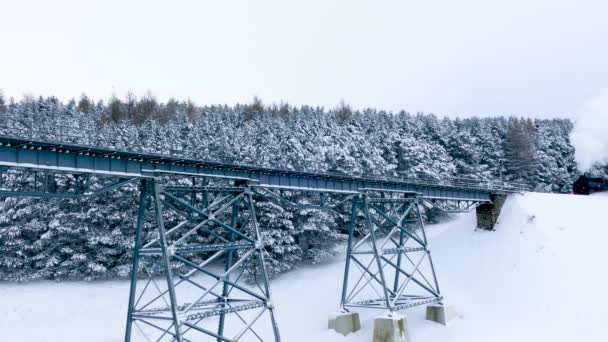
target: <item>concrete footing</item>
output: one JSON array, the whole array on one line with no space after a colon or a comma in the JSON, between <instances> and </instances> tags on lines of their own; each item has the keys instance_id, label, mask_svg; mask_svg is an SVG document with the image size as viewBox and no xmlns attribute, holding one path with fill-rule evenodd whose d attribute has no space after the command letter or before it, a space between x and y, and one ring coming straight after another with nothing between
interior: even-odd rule
<instances>
[{"instance_id":1,"label":"concrete footing","mask_svg":"<svg viewBox=\"0 0 608 342\"><path fill-rule=\"evenodd\" d=\"M439 305L430 305L426 307L426 319L432 321L439 323L443 325L447 325L449 321L455 318L457 314L453 306Z\"/></svg>"},{"instance_id":2,"label":"concrete footing","mask_svg":"<svg viewBox=\"0 0 608 342\"><path fill-rule=\"evenodd\" d=\"M358 331L361 328L359 314L355 312L337 312L330 315L328 322L328 328L337 332L345 336L350 333Z\"/></svg>"},{"instance_id":3,"label":"concrete footing","mask_svg":"<svg viewBox=\"0 0 608 342\"><path fill-rule=\"evenodd\" d=\"M388 315L375 318L374 325L373 342L411 342L409 331L406 318L402 315Z\"/></svg>"}]
</instances>

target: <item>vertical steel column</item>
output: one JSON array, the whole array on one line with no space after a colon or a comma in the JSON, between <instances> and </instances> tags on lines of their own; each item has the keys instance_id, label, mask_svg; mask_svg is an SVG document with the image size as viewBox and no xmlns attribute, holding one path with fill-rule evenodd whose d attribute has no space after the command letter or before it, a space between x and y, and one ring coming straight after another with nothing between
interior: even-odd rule
<instances>
[{"instance_id":1,"label":"vertical steel column","mask_svg":"<svg viewBox=\"0 0 608 342\"><path fill-rule=\"evenodd\" d=\"M258 256L259 257L264 280L264 288L268 301L267 305L269 311L275 339L275 342L281 342L278 326L274 312L274 305L272 302L269 285L269 280L266 267L265 259L263 253L263 243L257 223L256 213L253 200L251 189L249 188L246 193L247 193L246 199L248 207L250 211L251 221L256 242L256 248Z\"/></svg>"},{"instance_id":2,"label":"vertical steel column","mask_svg":"<svg viewBox=\"0 0 608 342\"><path fill-rule=\"evenodd\" d=\"M239 213L239 208L240 202L236 201L238 202L233 203L232 208L231 221L230 226L236 230L237 230L237 221ZM227 295L228 296L230 287L229 284L230 278L230 274L226 274L226 280L223 284L222 297L224 309L227 305L228 301ZM232 261L235 250L231 250L226 254L225 261L225 272L228 272L232 266ZM218 335L223 337L224 329L226 312L222 312L219 319ZM235 233L231 231L229 234L229 242L233 244L236 238ZM217 341L220 342L225 341L218 337Z\"/></svg>"},{"instance_id":3,"label":"vertical steel column","mask_svg":"<svg viewBox=\"0 0 608 342\"><path fill-rule=\"evenodd\" d=\"M399 283L400 273L399 269L401 268L402 259L402 255L400 252L397 257L397 267L399 267L395 269L395 278L393 290L396 294L399 289ZM397 225L403 226L403 220L407 221L407 216L409 216L409 212L411 208L412 204L406 206L404 205L400 207L405 209L404 214L402 220L397 222ZM399 229L399 246L403 246L405 242L405 234L402 229ZM408 197L405 194L404 197Z\"/></svg>"},{"instance_id":4,"label":"vertical steel column","mask_svg":"<svg viewBox=\"0 0 608 342\"><path fill-rule=\"evenodd\" d=\"M192 177L192 186L193 188L190 194L191 198L189 199L191 200L190 203L192 207L196 207L196 189L195 191L196 183L196 178L194 177Z\"/></svg>"},{"instance_id":5,"label":"vertical steel column","mask_svg":"<svg viewBox=\"0 0 608 342\"><path fill-rule=\"evenodd\" d=\"M207 191L203 191L202 194L202 208L206 210L209 205L208 193ZM209 181L207 178L203 178L202 185L204 187L210 186L209 185Z\"/></svg>"},{"instance_id":6,"label":"vertical steel column","mask_svg":"<svg viewBox=\"0 0 608 342\"><path fill-rule=\"evenodd\" d=\"M382 262L381 257L379 253L375 233L374 226L371 219L368 206L367 197L365 194L363 197L363 206L365 218L365 223L370 231L372 242L373 255L374 255L380 276L382 284L386 305L388 310L392 312L393 309L388 291L386 279L384 274Z\"/></svg>"},{"instance_id":7,"label":"vertical steel column","mask_svg":"<svg viewBox=\"0 0 608 342\"><path fill-rule=\"evenodd\" d=\"M431 270L435 285L435 288L438 298L441 294L440 289L439 287L437 278L430 250L427 250L427 254L429 261ZM423 235L424 243L426 244L428 243L425 231L424 222L422 218L422 217L419 205L419 201L417 200L415 204L420 224L421 224L421 230Z\"/></svg>"},{"instance_id":8,"label":"vertical steel column","mask_svg":"<svg viewBox=\"0 0 608 342\"><path fill-rule=\"evenodd\" d=\"M400 273L402 273L398 270L401 269L402 257L402 253L397 254L397 267L395 270L395 278L393 290L396 294L398 292L399 288L399 283ZM399 246L403 246L404 242L404 233L400 228L399 241ZM397 223L401 224L401 221Z\"/></svg>"},{"instance_id":9,"label":"vertical steel column","mask_svg":"<svg viewBox=\"0 0 608 342\"><path fill-rule=\"evenodd\" d=\"M140 194L138 216L136 226L135 242L134 243L130 290L125 337L125 342L130 342L133 322L132 316L134 309L137 285L139 260L139 250L141 250L144 218L146 209L147 189L147 180L142 178L140 186Z\"/></svg>"},{"instance_id":10,"label":"vertical steel column","mask_svg":"<svg viewBox=\"0 0 608 342\"><path fill-rule=\"evenodd\" d=\"M168 250L167 246L166 233L164 224L164 220L162 216L162 205L160 202L160 196L163 186L155 181L153 181L154 189L154 202L159 235L159 240L164 264L169 295L174 327L175 329L175 340L178 342L183 342L181 331L181 323L177 313L178 307L171 267L171 256Z\"/></svg>"},{"instance_id":11,"label":"vertical steel column","mask_svg":"<svg viewBox=\"0 0 608 342\"><path fill-rule=\"evenodd\" d=\"M344 304L346 303L346 299L348 290L348 281L350 269L350 262L352 250L353 240L354 231L356 226L357 210L359 196L356 196L353 200L351 214L351 221L349 225L349 232L347 246L347 250L345 268L343 282L343 287L340 306L345 311Z\"/></svg>"}]
</instances>

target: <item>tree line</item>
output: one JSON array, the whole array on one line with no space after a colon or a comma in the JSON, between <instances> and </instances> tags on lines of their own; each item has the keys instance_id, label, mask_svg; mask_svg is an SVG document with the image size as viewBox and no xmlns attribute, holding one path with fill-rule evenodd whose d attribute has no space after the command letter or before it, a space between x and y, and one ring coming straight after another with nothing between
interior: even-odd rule
<instances>
[{"instance_id":1,"label":"tree line","mask_svg":"<svg viewBox=\"0 0 608 342\"><path fill-rule=\"evenodd\" d=\"M170 100L163 102L148 94L140 98L130 94L121 99L114 97L107 101L94 101L86 96L64 102L52 97L44 98L27 96L20 100L6 99L0 94L0 134L27 136L32 138L165 154L180 153L195 158L278 168L385 177L463 177L482 180L490 179L525 183L536 191L570 192L573 180L579 175L569 137L573 124L569 119L532 119L508 117L441 118L432 114L391 112L375 109L354 110L344 103L333 109L308 106L292 106L286 103L266 105L258 97L248 104L200 106L190 101ZM0 279L27 280L39 278L79 278L96 279L128 276L138 189L128 186L87 201L70 199L46 200L23 198L0 198ZM286 271L302 263L319 262L332 253L347 220L339 215L311 210L289 210L268 202L258 201L258 219L264 229L267 256L274 274Z\"/></svg>"}]
</instances>

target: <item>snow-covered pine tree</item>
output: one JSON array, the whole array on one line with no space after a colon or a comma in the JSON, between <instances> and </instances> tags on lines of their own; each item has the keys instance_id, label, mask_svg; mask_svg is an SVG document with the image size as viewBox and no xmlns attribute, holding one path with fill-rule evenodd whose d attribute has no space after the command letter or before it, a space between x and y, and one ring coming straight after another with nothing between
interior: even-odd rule
<instances>
[{"instance_id":1,"label":"snow-covered pine tree","mask_svg":"<svg viewBox=\"0 0 608 342\"><path fill-rule=\"evenodd\" d=\"M535 143L535 135L536 127L532 120L510 118L508 125L505 144L505 161L508 179L525 182L529 184L536 184L537 180L535 176L535 172L539 162L536 160Z\"/></svg>"}]
</instances>

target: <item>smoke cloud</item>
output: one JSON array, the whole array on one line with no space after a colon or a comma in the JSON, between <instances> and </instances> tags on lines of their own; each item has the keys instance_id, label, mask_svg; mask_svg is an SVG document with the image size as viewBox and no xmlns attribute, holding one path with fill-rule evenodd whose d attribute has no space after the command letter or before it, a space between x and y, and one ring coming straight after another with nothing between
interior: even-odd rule
<instances>
[{"instance_id":1,"label":"smoke cloud","mask_svg":"<svg viewBox=\"0 0 608 342\"><path fill-rule=\"evenodd\" d=\"M600 95L585 103L579 112L576 119L574 129L571 135L571 141L575 149L575 156L579 169L584 172L589 170L594 164L608 164L608 89L604 89Z\"/></svg>"}]
</instances>

